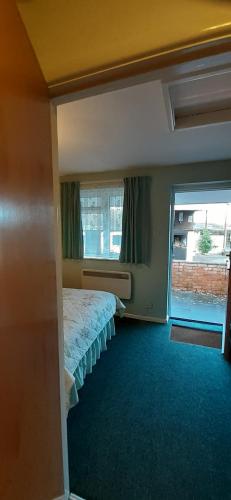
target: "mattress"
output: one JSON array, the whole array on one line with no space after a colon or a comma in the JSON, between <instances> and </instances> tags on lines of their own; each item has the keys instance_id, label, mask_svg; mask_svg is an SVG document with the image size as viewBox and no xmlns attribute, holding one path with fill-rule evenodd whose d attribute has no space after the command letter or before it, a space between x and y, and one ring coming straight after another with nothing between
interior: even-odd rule
<instances>
[{"instance_id":1,"label":"mattress","mask_svg":"<svg viewBox=\"0 0 231 500\"><path fill-rule=\"evenodd\" d=\"M107 292L88 290L63 288L63 311L64 333L64 352L65 374L66 404L67 410L78 401L78 396L77 391L83 384L86 374L91 372L92 368L99 357L101 352L106 349L106 343L115 333L113 316L117 311L121 316L125 308L120 299L113 294Z\"/></svg>"}]
</instances>

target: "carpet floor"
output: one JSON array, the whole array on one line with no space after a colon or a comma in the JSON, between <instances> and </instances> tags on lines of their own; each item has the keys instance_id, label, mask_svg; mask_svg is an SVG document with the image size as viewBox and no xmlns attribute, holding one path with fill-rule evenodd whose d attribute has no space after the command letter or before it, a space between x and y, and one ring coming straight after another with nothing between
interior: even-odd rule
<instances>
[{"instance_id":1,"label":"carpet floor","mask_svg":"<svg viewBox=\"0 0 231 500\"><path fill-rule=\"evenodd\" d=\"M178 342L189 343L204 346L216 348L221 349L222 341L222 337L221 333L217 333L210 331L182 327L180 326L172 325L171 330L171 340Z\"/></svg>"},{"instance_id":2,"label":"carpet floor","mask_svg":"<svg viewBox=\"0 0 231 500\"><path fill-rule=\"evenodd\" d=\"M68 420L69 462L71 491L88 500L231 500L231 369L217 349L170 341L170 326L122 320L117 325L117 335L108 344L108 351L104 353L79 393L80 399L79 404L71 410Z\"/></svg>"}]
</instances>

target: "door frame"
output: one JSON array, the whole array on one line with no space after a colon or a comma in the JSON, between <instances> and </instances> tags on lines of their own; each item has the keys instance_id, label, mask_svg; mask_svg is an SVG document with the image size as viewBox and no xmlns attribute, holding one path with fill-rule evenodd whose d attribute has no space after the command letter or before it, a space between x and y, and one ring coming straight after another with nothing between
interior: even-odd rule
<instances>
[{"instance_id":1,"label":"door frame","mask_svg":"<svg viewBox=\"0 0 231 500\"><path fill-rule=\"evenodd\" d=\"M231 329L230 331L231 323L231 252L230 250L229 259L229 269L228 290L227 304L226 317L225 331L224 340L224 355L226 360L230 362L231 360Z\"/></svg>"},{"instance_id":2,"label":"door frame","mask_svg":"<svg viewBox=\"0 0 231 500\"><path fill-rule=\"evenodd\" d=\"M170 200L169 225L169 249L168 270L168 280L167 301L167 316L170 320L171 315L172 299L172 272L173 250L173 244L174 222L174 215L175 197L176 189L175 191L175 186L172 186L171 191Z\"/></svg>"},{"instance_id":3,"label":"door frame","mask_svg":"<svg viewBox=\"0 0 231 500\"><path fill-rule=\"evenodd\" d=\"M164 69L177 65L177 66L213 56L228 53L231 49L231 39L230 32L226 29L222 29L218 36L211 37L210 35L204 38L200 35L194 39L168 46L159 51L152 51L138 55L135 57L127 59L121 59L110 65L95 68L87 73L78 73L73 75L65 80L59 81L52 81L48 87L51 99L66 99L68 96L75 100L84 92L85 96L90 96L117 88L128 87L133 80L146 81L154 78L152 74L156 74ZM158 79L157 75L154 79Z\"/></svg>"},{"instance_id":4,"label":"door frame","mask_svg":"<svg viewBox=\"0 0 231 500\"><path fill-rule=\"evenodd\" d=\"M231 189L231 181L219 181L210 183L204 182L195 183L177 184L173 185L172 187L170 203L170 232L169 239L170 243L169 262L169 268L168 272L169 276L168 293L168 313L169 319L171 316L171 304L172 282L172 271L173 249L173 244L174 222L174 216L175 194L178 193L182 193L194 191L196 192L203 191L208 191L229 190ZM227 321L225 321L223 325L222 338L222 346L221 351L224 355L226 341L225 337L226 329L226 325ZM227 300L228 298L228 290L227 292Z\"/></svg>"},{"instance_id":5,"label":"door frame","mask_svg":"<svg viewBox=\"0 0 231 500\"><path fill-rule=\"evenodd\" d=\"M55 256L56 264L56 279L57 301L58 325L59 360L59 371L60 393L60 406L61 428L62 452L63 467L64 487L64 499L68 500L70 495L69 474L68 455L67 426L65 406L65 392L64 369L64 344L63 321L62 285L62 256L61 233L60 200L58 160L58 137L57 114L57 106L50 100L50 109L51 131L52 144L51 146L53 177L54 225Z\"/></svg>"}]
</instances>

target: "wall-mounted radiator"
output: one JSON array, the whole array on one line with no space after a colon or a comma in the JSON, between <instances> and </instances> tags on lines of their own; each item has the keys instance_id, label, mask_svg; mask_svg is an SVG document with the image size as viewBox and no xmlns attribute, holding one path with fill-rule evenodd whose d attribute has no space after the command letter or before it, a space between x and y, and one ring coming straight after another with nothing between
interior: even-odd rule
<instances>
[{"instance_id":1,"label":"wall-mounted radiator","mask_svg":"<svg viewBox=\"0 0 231 500\"><path fill-rule=\"evenodd\" d=\"M131 272L110 271L87 269L83 269L81 272L81 284L82 288L87 289L106 291L116 294L119 298L124 299L131 299Z\"/></svg>"}]
</instances>

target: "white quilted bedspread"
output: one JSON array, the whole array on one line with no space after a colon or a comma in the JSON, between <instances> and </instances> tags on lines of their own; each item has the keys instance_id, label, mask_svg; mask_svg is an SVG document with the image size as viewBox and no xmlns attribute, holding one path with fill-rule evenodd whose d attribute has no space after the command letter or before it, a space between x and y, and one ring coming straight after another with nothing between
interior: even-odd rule
<instances>
[{"instance_id":1,"label":"white quilted bedspread","mask_svg":"<svg viewBox=\"0 0 231 500\"><path fill-rule=\"evenodd\" d=\"M63 288L63 295L64 331L64 346L65 368L70 374L74 373L80 361L96 338L117 310L120 315L125 308L121 301L114 294L106 292L89 290Z\"/></svg>"}]
</instances>

